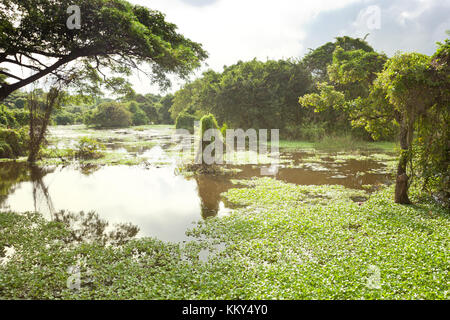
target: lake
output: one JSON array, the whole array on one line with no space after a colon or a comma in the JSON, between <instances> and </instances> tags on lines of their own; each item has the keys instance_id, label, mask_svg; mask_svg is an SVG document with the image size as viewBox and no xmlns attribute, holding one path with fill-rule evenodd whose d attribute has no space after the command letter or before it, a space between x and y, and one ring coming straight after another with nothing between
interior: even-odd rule
<instances>
[{"instance_id":1,"label":"lake","mask_svg":"<svg viewBox=\"0 0 450 320\"><path fill-rule=\"evenodd\" d=\"M50 220L54 213L63 210L74 212L82 211L87 212L94 211L111 224L129 222L139 227L138 237L155 237L163 241L180 242L190 239L184 233L201 219L226 216L232 212L233 206L222 199L221 194L232 188L240 187L234 180L260 177L262 165L249 163L243 164L226 165L227 170L221 174L213 174L187 175L180 173L177 153L169 152L172 130L166 128L145 130L85 130L76 126L56 127L51 129L50 144L61 148L65 146L73 146L80 136L91 135L105 143L108 152L119 153L128 158L145 158L145 162L135 165L109 164L89 164L69 163L29 167L24 161L0 163L0 211L10 210L18 212L39 211ZM354 189L374 190L377 185L389 183L390 178L386 170L386 160L391 156L375 151L355 154L351 156L330 152L310 150L281 153L282 162L277 174L272 177L289 183L305 185L341 185ZM133 141L147 142L136 145Z\"/></svg>"}]
</instances>

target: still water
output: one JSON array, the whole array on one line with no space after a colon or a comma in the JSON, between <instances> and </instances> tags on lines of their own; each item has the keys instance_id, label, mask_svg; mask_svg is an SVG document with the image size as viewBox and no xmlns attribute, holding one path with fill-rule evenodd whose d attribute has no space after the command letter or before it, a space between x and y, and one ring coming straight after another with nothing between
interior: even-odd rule
<instances>
[{"instance_id":1,"label":"still water","mask_svg":"<svg viewBox=\"0 0 450 320\"><path fill-rule=\"evenodd\" d=\"M232 169L238 169L238 172L219 175L199 175L192 177L186 177L177 173L175 162L160 166L89 166L81 168L75 165L65 166L28 167L26 163L9 162L0 164L0 211L10 210L18 212L39 211L51 220L53 213L63 210L74 212L87 212L94 211L111 224L129 222L139 227L139 236L150 236L165 241L180 242L188 239L185 233L195 222L214 216L223 216L232 212L220 194L237 186L230 181L234 179L247 179L260 176L260 167L253 165L228 166ZM283 153L282 157L290 160L291 167L281 167L275 178L291 183L307 185L338 184L351 188L360 189L364 186L388 183L389 177L381 171L384 167L382 163L371 160L350 160L337 163L333 161L323 161L319 167L315 164L299 165L309 154L301 153ZM150 156L160 154L160 145L145 151Z\"/></svg>"}]
</instances>

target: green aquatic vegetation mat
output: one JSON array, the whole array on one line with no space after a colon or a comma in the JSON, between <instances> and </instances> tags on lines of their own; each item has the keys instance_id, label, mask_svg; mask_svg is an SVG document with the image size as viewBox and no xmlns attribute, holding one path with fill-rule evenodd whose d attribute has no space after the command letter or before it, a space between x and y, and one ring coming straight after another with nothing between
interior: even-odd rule
<instances>
[{"instance_id":1,"label":"green aquatic vegetation mat","mask_svg":"<svg viewBox=\"0 0 450 320\"><path fill-rule=\"evenodd\" d=\"M298 140L279 140L279 148L286 151L301 150L315 149L326 150L346 149L351 150L377 150L389 152L394 150L397 148L397 144L393 142L367 142L359 141L349 146L348 141L344 141L344 143L336 143L336 141L332 141L332 143L328 143L326 144L318 142L310 142ZM270 145L270 141L268 144Z\"/></svg>"},{"instance_id":2,"label":"green aquatic vegetation mat","mask_svg":"<svg viewBox=\"0 0 450 320\"><path fill-rule=\"evenodd\" d=\"M335 155L332 155L329 157L335 161L356 160L363 161L367 160L382 161L391 161L396 159L399 157L395 154L374 153L367 154L355 153L339 153Z\"/></svg>"},{"instance_id":3,"label":"green aquatic vegetation mat","mask_svg":"<svg viewBox=\"0 0 450 320\"><path fill-rule=\"evenodd\" d=\"M373 194L364 203L355 203L350 198L356 195L364 195L362 191L350 190L340 186L298 186L267 178L238 181L242 188L229 190L223 196L237 206L231 215L202 221L187 234L200 240L182 244L165 243L151 238L134 239L116 247L86 242L76 243L67 241L71 230L62 223L46 220L36 213L23 214L4 212L0 214L0 298L81 299L346 299L448 299L450 219L450 212L435 204L424 202L409 206L398 205L393 202L393 188L389 187ZM67 286L68 280L73 279L73 266L79 268L80 289L72 289ZM214 252L204 262L200 258L200 251L210 249ZM416 191L412 190L412 200L417 201ZM222 250L213 250L218 243L222 244Z\"/></svg>"},{"instance_id":4,"label":"green aquatic vegetation mat","mask_svg":"<svg viewBox=\"0 0 450 320\"><path fill-rule=\"evenodd\" d=\"M430 203L407 206L394 204L392 200L393 191L390 187L373 195L364 203L355 203L348 199L355 193L339 187L307 187L295 186L267 180L251 182L253 189L233 189L224 195L233 202L249 205L231 216L198 228L196 232L215 237L228 244L226 250L216 259L209 263L224 266L232 261L233 267L237 264L242 272L235 275L232 286L240 293L236 297L271 299L448 299L449 248L450 230L449 211ZM308 192L313 195L326 195L332 199L316 204L305 204L303 195Z\"/></svg>"}]
</instances>

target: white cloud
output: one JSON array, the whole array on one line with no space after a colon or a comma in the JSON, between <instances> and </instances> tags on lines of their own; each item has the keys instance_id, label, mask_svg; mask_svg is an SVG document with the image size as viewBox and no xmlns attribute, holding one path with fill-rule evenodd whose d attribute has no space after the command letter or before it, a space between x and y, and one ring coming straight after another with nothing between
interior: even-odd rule
<instances>
[{"instance_id":1,"label":"white cloud","mask_svg":"<svg viewBox=\"0 0 450 320\"><path fill-rule=\"evenodd\" d=\"M312 1L286 0L144 0L129 0L130 2L158 10L166 14L166 20L175 24L179 27L178 31L191 40L201 43L210 55L206 62L209 67L204 66L195 74L198 75L208 67L221 72L223 66L233 64L240 60L261 59L277 59L303 56L309 48L314 48L327 42L340 35L358 36L362 37L369 33L368 41L377 50L392 54L397 50L414 51L430 54L435 50L434 42L445 39L445 30L450 29L450 1L434 0L398 0L392 1L370 0L318 0ZM157 93L160 88L151 84L146 75L135 73L131 79L136 91L143 93L152 92ZM367 21L370 6L378 6L381 11L380 26L374 21ZM171 91L178 89L184 82L173 79L174 85Z\"/></svg>"},{"instance_id":2,"label":"white cloud","mask_svg":"<svg viewBox=\"0 0 450 320\"><path fill-rule=\"evenodd\" d=\"M321 12L343 8L357 0L327 0L309 1L287 0L276 1L266 0L224 0L200 7L188 4L180 0L155 0L150 3L142 0L133 0L134 4L147 5L166 14L167 21L173 22L179 27L179 31L191 40L202 43L204 48L208 51L210 57L206 62L210 68L220 71L224 65L230 65L235 63L239 60L249 60L255 57L262 60L295 57L300 57L307 49L301 44L306 35L304 27ZM134 80L138 91L149 91L146 85Z\"/></svg>"}]
</instances>

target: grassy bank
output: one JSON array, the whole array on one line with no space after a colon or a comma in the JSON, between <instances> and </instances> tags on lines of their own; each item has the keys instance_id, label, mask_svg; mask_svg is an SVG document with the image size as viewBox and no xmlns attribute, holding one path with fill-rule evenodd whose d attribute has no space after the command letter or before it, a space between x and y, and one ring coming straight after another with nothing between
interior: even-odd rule
<instances>
[{"instance_id":1,"label":"grassy bank","mask_svg":"<svg viewBox=\"0 0 450 320\"><path fill-rule=\"evenodd\" d=\"M309 141L293 140L280 140L279 145L280 149L287 151L314 149L333 151L351 151L376 150L380 150L384 152L391 152L395 151L397 147L397 143L388 141L370 142L360 140L356 140L346 136L340 137L326 137L318 141L313 142Z\"/></svg>"},{"instance_id":2,"label":"grassy bank","mask_svg":"<svg viewBox=\"0 0 450 320\"><path fill-rule=\"evenodd\" d=\"M247 188L231 189L225 195L227 201L236 204L237 210L230 216L206 220L189 232L200 240L183 245L164 243L154 239L139 239L120 244L106 246L97 241L74 241L72 229L67 224L47 221L37 214L4 213L0 216L0 298L61 298L72 299L85 298L104 299L113 298L178 299L345 299L448 299L450 215L443 208L431 203L418 203L412 206L402 206L393 204L391 187L372 195L365 203L355 203L350 198L361 193L338 186L297 186L265 178L239 183L247 184ZM80 267L80 290L68 289L67 284L73 266ZM209 260L199 259L205 252L209 252Z\"/></svg>"}]
</instances>

